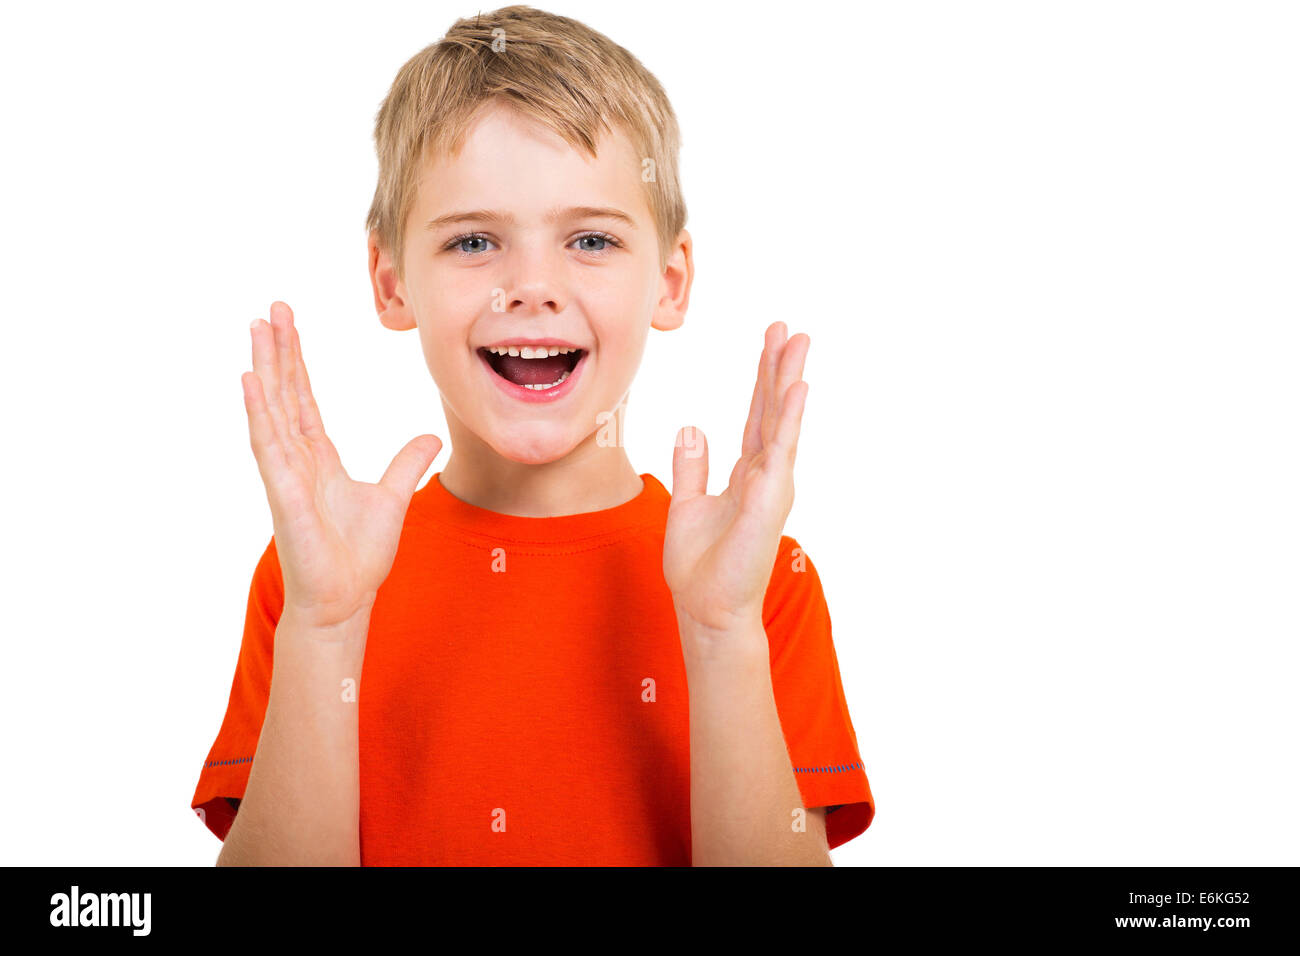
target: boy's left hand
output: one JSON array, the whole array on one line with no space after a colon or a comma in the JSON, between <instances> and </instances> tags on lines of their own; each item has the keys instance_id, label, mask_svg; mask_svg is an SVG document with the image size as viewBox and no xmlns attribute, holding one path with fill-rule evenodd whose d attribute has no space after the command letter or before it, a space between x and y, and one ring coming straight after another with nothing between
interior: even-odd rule
<instances>
[{"instance_id":1,"label":"boy's left hand","mask_svg":"<svg viewBox=\"0 0 1300 956\"><path fill-rule=\"evenodd\" d=\"M787 339L786 324L777 321L767 329L739 459L733 469L726 489L718 496L707 495L708 460L707 443L698 428L680 430L673 458L673 485L665 532L664 570L682 630L721 637L740 628L762 627L762 607L786 519L794 501L793 468L808 384L801 379L810 339L801 333Z\"/></svg>"}]
</instances>

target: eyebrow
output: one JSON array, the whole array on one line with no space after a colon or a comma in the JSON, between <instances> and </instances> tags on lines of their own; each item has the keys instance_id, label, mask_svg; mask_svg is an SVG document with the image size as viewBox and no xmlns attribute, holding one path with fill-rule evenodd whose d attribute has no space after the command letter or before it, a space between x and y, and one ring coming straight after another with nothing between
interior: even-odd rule
<instances>
[{"instance_id":1,"label":"eyebrow","mask_svg":"<svg viewBox=\"0 0 1300 956\"><path fill-rule=\"evenodd\" d=\"M620 221L630 228L635 229L637 224L629 215L614 207L579 206L566 208L553 208L546 216L546 222L552 223L565 219L605 218ZM472 221L512 224L516 221L512 213L492 210L474 210L447 214L429 221L426 225L426 229L431 231L456 223Z\"/></svg>"}]
</instances>

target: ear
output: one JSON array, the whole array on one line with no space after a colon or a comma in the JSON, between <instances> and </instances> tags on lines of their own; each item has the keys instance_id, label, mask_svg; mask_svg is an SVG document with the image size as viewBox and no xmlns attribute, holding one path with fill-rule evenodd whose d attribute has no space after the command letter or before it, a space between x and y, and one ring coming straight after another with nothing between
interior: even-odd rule
<instances>
[{"instance_id":1,"label":"ear","mask_svg":"<svg viewBox=\"0 0 1300 956\"><path fill-rule=\"evenodd\" d=\"M652 328L666 331L678 328L683 324L694 274L692 242L689 232L683 229L677 238L677 242L667 261L662 278L662 294L655 308L651 324Z\"/></svg>"},{"instance_id":2,"label":"ear","mask_svg":"<svg viewBox=\"0 0 1300 956\"><path fill-rule=\"evenodd\" d=\"M397 276L391 253L380 246L377 233L371 232L367 238L369 267L376 310L381 322L387 328L399 331L417 328L413 312L406 298L404 282Z\"/></svg>"}]
</instances>

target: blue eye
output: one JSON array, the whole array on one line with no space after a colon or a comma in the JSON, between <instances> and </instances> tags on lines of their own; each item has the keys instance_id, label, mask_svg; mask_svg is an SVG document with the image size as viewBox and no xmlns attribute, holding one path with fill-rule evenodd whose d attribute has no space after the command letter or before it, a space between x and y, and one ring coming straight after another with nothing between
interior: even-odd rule
<instances>
[{"instance_id":1,"label":"blue eye","mask_svg":"<svg viewBox=\"0 0 1300 956\"><path fill-rule=\"evenodd\" d=\"M465 249L466 243L491 243L490 239L482 233L470 233L458 236L450 240L443 248L448 251L454 249L464 257L473 257L483 250L481 246L476 249ZM604 233L592 232L577 237L574 242L581 243L592 240L601 244L598 248L585 247L578 250L597 256L601 256L609 252L610 247L619 248L623 245L614 237Z\"/></svg>"},{"instance_id":2,"label":"blue eye","mask_svg":"<svg viewBox=\"0 0 1300 956\"><path fill-rule=\"evenodd\" d=\"M484 236L477 234L473 234L455 239L452 244L460 247L459 251L468 254L472 254L473 250L468 250L464 248L464 244L468 242L488 242L489 240Z\"/></svg>"},{"instance_id":3,"label":"blue eye","mask_svg":"<svg viewBox=\"0 0 1300 956\"><path fill-rule=\"evenodd\" d=\"M595 240L603 244L598 249L586 248L580 251L589 252L598 255L600 255L608 252L610 247L615 248L622 248L622 243L614 237L605 233L595 232L591 232L578 237L575 241L580 243L589 240Z\"/></svg>"}]
</instances>

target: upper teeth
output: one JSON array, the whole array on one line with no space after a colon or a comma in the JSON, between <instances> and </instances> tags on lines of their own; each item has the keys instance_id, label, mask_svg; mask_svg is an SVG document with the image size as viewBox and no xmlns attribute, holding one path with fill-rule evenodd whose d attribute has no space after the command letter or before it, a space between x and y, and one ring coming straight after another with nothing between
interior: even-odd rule
<instances>
[{"instance_id":1,"label":"upper teeth","mask_svg":"<svg viewBox=\"0 0 1300 956\"><path fill-rule=\"evenodd\" d=\"M577 348L561 347L502 346L489 348L486 350L494 354L515 356L527 359L540 358L581 351Z\"/></svg>"}]
</instances>

